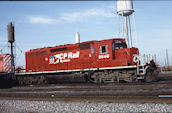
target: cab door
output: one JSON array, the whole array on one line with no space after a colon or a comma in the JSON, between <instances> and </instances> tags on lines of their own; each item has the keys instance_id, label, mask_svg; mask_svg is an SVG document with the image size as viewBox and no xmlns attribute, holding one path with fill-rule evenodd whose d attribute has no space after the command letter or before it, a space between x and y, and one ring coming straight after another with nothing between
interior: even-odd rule
<instances>
[{"instance_id":1,"label":"cab door","mask_svg":"<svg viewBox=\"0 0 172 113\"><path fill-rule=\"evenodd\" d=\"M100 67L106 67L111 66L112 61L113 57L112 52L112 40L107 40L109 41L102 41L96 42L96 52L97 66Z\"/></svg>"}]
</instances>

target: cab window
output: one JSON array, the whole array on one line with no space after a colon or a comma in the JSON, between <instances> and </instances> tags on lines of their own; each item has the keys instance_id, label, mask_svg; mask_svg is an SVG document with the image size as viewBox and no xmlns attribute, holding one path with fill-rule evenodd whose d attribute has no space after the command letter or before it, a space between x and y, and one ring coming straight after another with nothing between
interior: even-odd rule
<instances>
[{"instance_id":1,"label":"cab window","mask_svg":"<svg viewBox=\"0 0 172 113\"><path fill-rule=\"evenodd\" d=\"M107 53L107 45L103 45L105 46L100 46L100 54Z\"/></svg>"},{"instance_id":2,"label":"cab window","mask_svg":"<svg viewBox=\"0 0 172 113\"><path fill-rule=\"evenodd\" d=\"M120 43L122 44L115 44L115 49L123 49L127 47L125 43Z\"/></svg>"}]
</instances>

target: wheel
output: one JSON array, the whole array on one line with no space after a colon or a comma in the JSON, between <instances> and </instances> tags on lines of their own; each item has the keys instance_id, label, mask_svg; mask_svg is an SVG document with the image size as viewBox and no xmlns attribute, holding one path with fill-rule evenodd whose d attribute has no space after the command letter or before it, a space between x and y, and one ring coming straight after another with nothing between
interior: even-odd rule
<instances>
[{"instance_id":1,"label":"wheel","mask_svg":"<svg viewBox=\"0 0 172 113\"><path fill-rule=\"evenodd\" d=\"M84 76L85 82L89 82L89 80L88 75L85 74Z\"/></svg>"},{"instance_id":2,"label":"wheel","mask_svg":"<svg viewBox=\"0 0 172 113\"><path fill-rule=\"evenodd\" d=\"M145 81L148 82L152 82L155 78L155 77L149 70L146 74Z\"/></svg>"}]
</instances>

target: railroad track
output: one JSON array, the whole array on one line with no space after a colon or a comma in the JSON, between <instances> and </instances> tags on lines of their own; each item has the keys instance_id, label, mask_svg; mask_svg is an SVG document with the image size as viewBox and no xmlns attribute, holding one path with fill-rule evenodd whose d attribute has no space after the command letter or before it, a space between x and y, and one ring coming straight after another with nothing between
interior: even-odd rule
<instances>
[{"instance_id":1,"label":"railroad track","mask_svg":"<svg viewBox=\"0 0 172 113\"><path fill-rule=\"evenodd\" d=\"M25 100L32 99L36 99L40 100L44 99L49 100L65 100L63 101L69 100L73 101L79 100L77 101L84 100L103 100L101 101L109 100L107 101L121 100L125 101L129 100L135 102L135 101L139 101L164 102L171 102L172 104L172 98L163 98L159 96L162 95L172 95L172 81L170 77L172 77L171 75L166 76L162 75L161 74L158 81L149 83L119 83L103 84L83 83L77 83L57 84L51 84L44 86L27 86L15 87L8 89L0 89L0 98L23 99L27 99Z\"/></svg>"}]
</instances>

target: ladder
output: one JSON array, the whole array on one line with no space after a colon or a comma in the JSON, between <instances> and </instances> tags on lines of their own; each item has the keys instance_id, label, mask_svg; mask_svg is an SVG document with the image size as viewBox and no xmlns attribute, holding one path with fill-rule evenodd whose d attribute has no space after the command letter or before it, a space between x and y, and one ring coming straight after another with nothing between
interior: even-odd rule
<instances>
[{"instance_id":1,"label":"ladder","mask_svg":"<svg viewBox=\"0 0 172 113\"><path fill-rule=\"evenodd\" d=\"M143 65L137 65L137 77L138 75L137 79L144 79L146 71L145 70L145 66Z\"/></svg>"}]
</instances>

